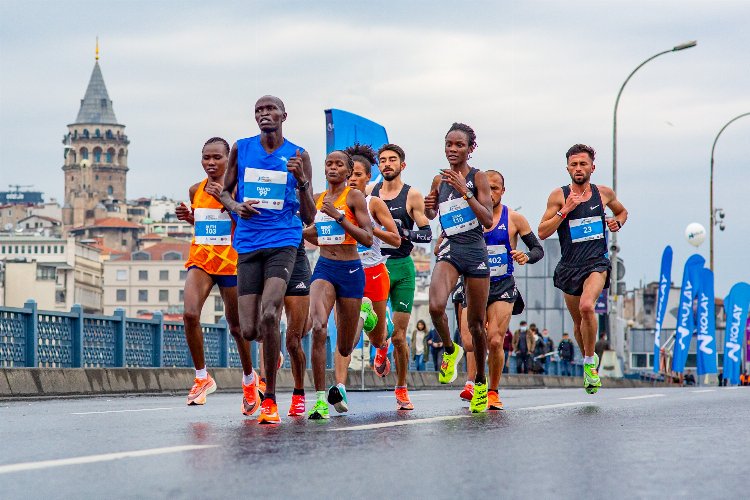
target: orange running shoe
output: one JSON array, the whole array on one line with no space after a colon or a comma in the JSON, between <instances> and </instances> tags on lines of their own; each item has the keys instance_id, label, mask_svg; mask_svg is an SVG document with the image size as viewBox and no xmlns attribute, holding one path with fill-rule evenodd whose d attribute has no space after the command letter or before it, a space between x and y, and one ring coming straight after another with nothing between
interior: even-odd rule
<instances>
[{"instance_id":1,"label":"orange running shoe","mask_svg":"<svg viewBox=\"0 0 750 500\"><path fill-rule=\"evenodd\" d=\"M297 395L293 394L289 411L287 416L303 416L306 410L305 405L305 395Z\"/></svg>"},{"instance_id":2,"label":"orange running shoe","mask_svg":"<svg viewBox=\"0 0 750 500\"><path fill-rule=\"evenodd\" d=\"M386 344L383 348L376 349L376 353L373 364L373 368L377 375L381 377L386 377L391 369L391 365L390 361L387 356L390 344L390 340L387 340Z\"/></svg>"},{"instance_id":3,"label":"orange running shoe","mask_svg":"<svg viewBox=\"0 0 750 500\"><path fill-rule=\"evenodd\" d=\"M195 378L193 387L191 389L187 398L187 405L204 405L206 401L206 397L217 389L217 386L214 380L209 374L206 379L201 379Z\"/></svg>"},{"instance_id":4,"label":"orange running shoe","mask_svg":"<svg viewBox=\"0 0 750 500\"><path fill-rule=\"evenodd\" d=\"M258 388L258 378L257 373L253 370L254 377L253 381L248 385L242 384L243 394L242 409L242 413L247 416L252 416L259 407L260 405L261 399Z\"/></svg>"},{"instance_id":5,"label":"orange running shoe","mask_svg":"<svg viewBox=\"0 0 750 500\"><path fill-rule=\"evenodd\" d=\"M497 391L490 390L488 393L488 410L503 410L503 404L500 399Z\"/></svg>"},{"instance_id":6,"label":"orange running shoe","mask_svg":"<svg viewBox=\"0 0 750 500\"><path fill-rule=\"evenodd\" d=\"M396 388L395 390L396 404L397 410L413 410L414 407L409 398L408 391L406 387Z\"/></svg>"},{"instance_id":7,"label":"orange running shoe","mask_svg":"<svg viewBox=\"0 0 750 500\"><path fill-rule=\"evenodd\" d=\"M271 399L265 399L261 405L261 409L260 414L257 421L261 424L280 424L280 418L278 412L277 404Z\"/></svg>"},{"instance_id":8,"label":"orange running shoe","mask_svg":"<svg viewBox=\"0 0 750 500\"><path fill-rule=\"evenodd\" d=\"M464 401L470 402L472 400L474 392L474 384L467 381L461 393L460 394L460 398Z\"/></svg>"}]
</instances>

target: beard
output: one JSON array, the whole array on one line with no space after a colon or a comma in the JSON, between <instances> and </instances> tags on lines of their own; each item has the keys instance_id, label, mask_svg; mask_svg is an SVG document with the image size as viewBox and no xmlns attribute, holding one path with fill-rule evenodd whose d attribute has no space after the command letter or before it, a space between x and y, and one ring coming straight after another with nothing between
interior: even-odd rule
<instances>
[{"instance_id":1,"label":"beard","mask_svg":"<svg viewBox=\"0 0 750 500\"><path fill-rule=\"evenodd\" d=\"M400 175L400 172L389 172L387 173L382 173L384 179L390 181L396 178Z\"/></svg>"},{"instance_id":2,"label":"beard","mask_svg":"<svg viewBox=\"0 0 750 500\"><path fill-rule=\"evenodd\" d=\"M584 184L589 181L590 177L585 175L582 178L578 179L574 176L571 176L571 179L574 184L579 185L579 186Z\"/></svg>"},{"instance_id":3,"label":"beard","mask_svg":"<svg viewBox=\"0 0 750 500\"><path fill-rule=\"evenodd\" d=\"M495 201L493 204L493 209L500 205L501 203L501 199L498 199L496 203Z\"/></svg>"}]
</instances>

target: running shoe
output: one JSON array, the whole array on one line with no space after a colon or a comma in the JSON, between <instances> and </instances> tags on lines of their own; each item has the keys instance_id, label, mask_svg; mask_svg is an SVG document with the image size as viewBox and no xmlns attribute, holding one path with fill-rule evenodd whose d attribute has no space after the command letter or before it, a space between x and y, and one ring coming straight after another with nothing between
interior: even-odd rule
<instances>
[{"instance_id":1,"label":"running shoe","mask_svg":"<svg viewBox=\"0 0 750 500\"><path fill-rule=\"evenodd\" d=\"M376 327L378 320L377 314L373 311L372 303L370 299L365 296L362 300L360 316L363 320L363 328L365 333L369 334Z\"/></svg>"},{"instance_id":2,"label":"running shoe","mask_svg":"<svg viewBox=\"0 0 750 500\"><path fill-rule=\"evenodd\" d=\"M486 383L475 383L474 393L470 403L470 411L473 413L482 413L487 411L488 407L488 389Z\"/></svg>"},{"instance_id":3,"label":"running shoe","mask_svg":"<svg viewBox=\"0 0 750 500\"><path fill-rule=\"evenodd\" d=\"M594 364L584 364L584 388L588 394L595 394L601 386L601 380L598 374L598 369L597 369L599 360L598 355L594 354Z\"/></svg>"},{"instance_id":4,"label":"running shoe","mask_svg":"<svg viewBox=\"0 0 750 500\"><path fill-rule=\"evenodd\" d=\"M254 376L253 381L248 385L242 384L243 394L242 413L247 416L252 416L260 406L262 400L258 388L258 377L254 370L253 372Z\"/></svg>"},{"instance_id":5,"label":"running shoe","mask_svg":"<svg viewBox=\"0 0 750 500\"><path fill-rule=\"evenodd\" d=\"M376 353L373 365L373 369L379 377L386 377L389 373L391 369L391 364L389 359L387 355L390 345L390 340L387 340L385 346L376 350Z\"/></svg>"},{"instance_id":6,"label":"running shoe","mask_svg":"<svg viewBox=\"0 0 750 500\"><path fill-rule=\"evenodd\" d=\"M264 400L265 396L266 386L266 382L265 378L259 378L258 387L259 397L261 402Z\"/></svg>"},{"instance_id":7,"label":"running shoe","mask_svg":"<svg viewBox=\"0 0 750 500\"><path fill-rule=\"evenodd\" d=\"M458 376L457 366L463 356L464 352L463 348L459 344L454 344L454 351L451 355L444 351L441 367L439 373L439 382L442 384L448 384L454 382Z\"/></svg>"},{"instance_id":8,"label":"running shoe","mask_svg":"<svg viewBox=\"0 0 750 500\"><path fill-rule=\"evenodd\" d=\"M328 403L333 405L335 409L338 413L344 413L348 411L348 401L346 393L345 387L336 385L329 387L327 399Z\"/></svg>"},{"instance_id":9,"label":"running shoe","mask_svg":"<svg viewBox=\"0 0 750 500\"><path fill-rule=\"evenodd\" d=\"M489 390L487 398L488 398L488 410L503 410L503 404L500 399L497 391Z\"/></svg>"},{"instance_id":10,"label":"running shoe","mask_svg":"<svg viewBox=\"0 0 750 500\"><path fill-rule=\"evenodd\" d=\"M329 410L328 403L324 400L317 400L315 405L313 409L309 413L309 419L313 420L328 419L329 417Z\"/></svg>"},{"instance_id":11,"label":"running shoe","mask_svg":"<svg viewBox=\"0 0 750 500\"><path fill-rule=\"evenodd\" d=\"M460 397L463 401L467 401L467 402L471 401L472 398L474 393L474 384L468 381L467 381L461 393L460 392Z\"/></svg>"},{"instance_id":12,"label":"running shoe","mask_svg":"<svg viewBox=\"0 0 750 500\"><path fill-rule=\"evenodd\" d=\"M414 407L409 398L407 387L395 388L396 406L396 410L413 410Z\"/></svg>"},{"instance_id":13,"label":"running shoe","mask_svg":"<svg viewBox=\"0 0 750 500\"><path fill-rule=\"evenodd\" d=\"M187 405L204 405L206 401L206 396L216 391L217 385L209 373L206 379L194 378L194 384L191 389L187 398Z\"/></svg>"},{"instance_id":14,"label":"running shoe","mask_svg":"<svg viewBox=\"0 0 750 500\"><path fill-rule=\"evenodd\" d=\"M276 402L269 398L265 399L261 405L261 410L258 419L259 424L280 424L280 419Z\"/></svg>"},{"instance_id":15,"label":"running shoe","mask_svg":"<svg viewBox=\"0 0 750 500\"><path fill-rule=\"evenodd\" d=\"M301 416L305 414L305 395L297 395L293 394L288 415L289 416Z\"/></svg>"}]
</instances>

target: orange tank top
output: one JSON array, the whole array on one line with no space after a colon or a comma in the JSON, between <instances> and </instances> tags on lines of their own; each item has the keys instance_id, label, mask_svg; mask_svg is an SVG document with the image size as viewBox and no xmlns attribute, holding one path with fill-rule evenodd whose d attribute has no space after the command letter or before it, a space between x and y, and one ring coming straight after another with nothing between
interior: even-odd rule
<instances>
[{"instance_id":1,"label":"orange tank top","mask_svg":"<svg viewBox=\"0 0 750 500\"><path fill-rule=\"evenodd\" d=\"M236 275L237 253L231 243L234 228L234 224L228 212L222 212L223 205L211 195L206 193L204 189L208 179L204 179L200 184L194 195L191 207L194 214L194 237L192 242L188 259L185 264L186 268L196 266L213 275Z\"/></svg>"},{"instance_id":2,"label":"orange tank top","mask_svg":"<svg viewBox=\"0 0 750 500\"><path fill-rule=\"evenodd\" d=\"M356 245L356 240L349 234L345 231L343 227L332 218L324 214L320 210L327 191L323 191L316 201L316 207L318 210L315 217L315 223L318 236L318 241L319 245L335 245L339 244L350 245ZM334 201L334 207L348 219L353 225L358 226L358 225L353 213L345 201L351 188L346 187L338 198Z\"/></svg>"}]
</instances>

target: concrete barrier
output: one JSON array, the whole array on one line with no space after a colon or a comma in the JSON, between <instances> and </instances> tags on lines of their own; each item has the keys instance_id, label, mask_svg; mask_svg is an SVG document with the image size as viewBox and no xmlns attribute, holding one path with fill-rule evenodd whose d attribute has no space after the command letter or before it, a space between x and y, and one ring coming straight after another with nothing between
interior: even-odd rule
<instances>
[{"instance_id":1,"label":"concrete barrier","mask_svg":"<svg viewBox=\"0 0 750 500\"><path fill-rule=\"evenodd\" d=\"M184 394L193 384L194 370L185 368L102 368L70 369L48 368L0 368L0 399L10 399L18 397L43 398L61 396L85 396L115 394ZM579 377L567 377L518 374L506 374L502 376L501 388L578 388L582 385ZM449 389L458 390L463 382L462 375L450 386L438 384L436 372L409 372L406 385L412 390L437 389ZM241 371L235 368L211 368L210 372L217 382L219 391L236 392L241 391ZM378 378L371 369L364 372L364 390L392 390L396 382L395 373L391 373L385 378ZM654 384L635 380L606 378L603 387L617 388L652 387ZM293 378L290 370L280 370L276 384L280 390L289 391L293 388ZM347 387L354 392L362 387L362 374L358 371L350 371ZM307 371L304 384L308 389L312 387L312 372ZM327 385L333 384L333 371L326 373Z\"/></svg>"}]
</instances>

